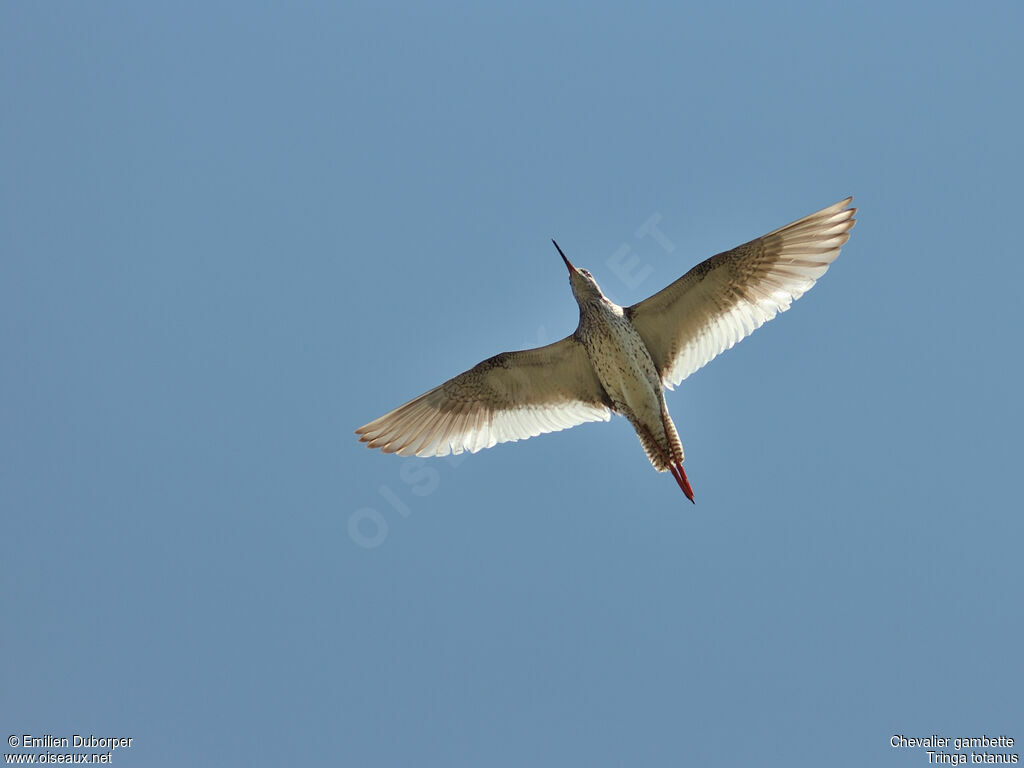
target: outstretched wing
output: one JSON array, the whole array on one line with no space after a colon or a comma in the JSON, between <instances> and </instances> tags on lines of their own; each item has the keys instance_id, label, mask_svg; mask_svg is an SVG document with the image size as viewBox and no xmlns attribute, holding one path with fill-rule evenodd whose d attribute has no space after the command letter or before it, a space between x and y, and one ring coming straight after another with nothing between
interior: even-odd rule
<instances>
[{"instance_id":1,"label":"outstretched wing","mask_svg":"<svg viewBox=\"0 0 1024 768\"><path fill-rule=\"evenodd\" d=\"M785 311L823 275L848 239L855 220L852 197L703 262L666 288L625 310L647 346L664 384L671 388L781 312Z\"/></svg>"},{"instance_id":2,"label":"outstretched wing","mask_svg":"<svg viewBox=\"0 0 1024 768\"><path fill-rule=\"evenodd\" d=\"M501 442L514 441L568 428L589 421L607 421L610 417L610 402L592 367L583 345L571 336L553 344L534 349L498 354L355 431L369 447L401 455L440 456L467 451L473 453Z\"/></svg>"}]
</instances>

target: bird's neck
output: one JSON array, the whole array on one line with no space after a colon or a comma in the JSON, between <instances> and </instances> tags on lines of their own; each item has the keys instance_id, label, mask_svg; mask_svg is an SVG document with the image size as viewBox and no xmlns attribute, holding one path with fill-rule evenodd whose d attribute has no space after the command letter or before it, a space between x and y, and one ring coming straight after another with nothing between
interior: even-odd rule
<instances>
[{"instance_id":1,"label":"bird's neck","mask_svg":"<svg viewBox=\"0 0 1024 768\"><path fill-rule=\"evenodd\" d=\"M579 301L581 325L589 321L606 322L617 319L622 318L624 314L624 309L604 296L599 296Z\"/></svg>"}]
</instances>

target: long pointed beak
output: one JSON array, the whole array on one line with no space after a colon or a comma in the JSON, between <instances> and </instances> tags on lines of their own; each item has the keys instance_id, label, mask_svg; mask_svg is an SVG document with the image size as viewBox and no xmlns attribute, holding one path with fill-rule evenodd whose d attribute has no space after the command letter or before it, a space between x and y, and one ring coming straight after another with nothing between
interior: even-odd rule
<instances>
[{"instance_id":1,"label":"long pointed beak","mask_svg":"<svg viewBox=\"0 0 1024 768\"><path fill-rule=\"evenodd\" d=\"M552 239L553 243L567 267L570 274L572 274L576 269L567 258L558 245L556 241Z\"/></svg>"}]
</instances>

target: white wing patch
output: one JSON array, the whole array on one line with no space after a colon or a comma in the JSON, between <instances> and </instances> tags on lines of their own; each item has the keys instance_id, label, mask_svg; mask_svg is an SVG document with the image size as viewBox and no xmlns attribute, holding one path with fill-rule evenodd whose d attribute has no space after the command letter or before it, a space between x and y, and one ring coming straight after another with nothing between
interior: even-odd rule
<instances>
[{"instance_id":1,"label":"white wing patch","mask_svg":"<svg viewBox=\"0 0 1024 768\"><path fill-rule=\"evenodd\" d=\"M848 207L853 198L848 199L699 264L678 280L661 291L627 310L634 325L647 345L665 385L671 388L781 312L785 311L825 273L849 238L856 209Z\"/></svg>"},{"instance_id":2,"label":"white wing patch","mask_svg":"<svg viewBox=\"0 0 1024 768\"><path fill-rule=\"evenodd\" d=\"M355 431L369 447L405 456L443 456L467 451L474 453L502 442L517 441L544 433L562 430L584 422L609 420L611 413L607 398L581 344L571 336L546 347L497 355L362 427Z\"/></svg>"}]
</instances>

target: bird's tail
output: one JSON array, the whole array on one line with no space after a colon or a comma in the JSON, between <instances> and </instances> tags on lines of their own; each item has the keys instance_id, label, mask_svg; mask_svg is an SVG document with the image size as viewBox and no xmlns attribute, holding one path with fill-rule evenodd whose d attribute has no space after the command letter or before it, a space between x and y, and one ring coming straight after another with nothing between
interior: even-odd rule
<instances>
[{"instance_id":1,"label":"bird's tail","mask_svg":"<svg viewBox=\"0 0 1024 768\"><path fill-rule=\"evenodd\" d=\"M662 419L668 443L668 456L666 456L668 467L677 483L684 494L695 505L694 495L683 466L684 452L675 426L668 412L666 405L662 401Z\"/></svg>"},{"instance_id":2,"label":"bird's tail","mask_svg":"<svg viewBox=\"0 0 1024 768\"><path fill-rule=\"evenodd\" d=\"M665 421L668 440L668 450L663 446L655 437L647 426L636 420L632 422L649 459L658 472L670 471L683 493L691 502L695 504L693 492L683 467L683 451L676 431L670 419L666 418Z\"/></svg>"}]
</instances>

